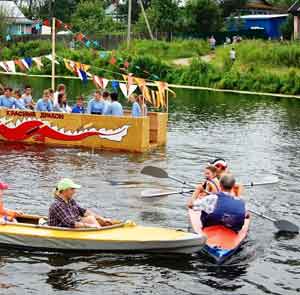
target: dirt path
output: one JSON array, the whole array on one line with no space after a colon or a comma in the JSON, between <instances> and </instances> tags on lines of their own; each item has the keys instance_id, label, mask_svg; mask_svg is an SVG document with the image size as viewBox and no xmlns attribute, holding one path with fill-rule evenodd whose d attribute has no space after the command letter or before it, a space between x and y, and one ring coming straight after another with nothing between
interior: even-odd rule
<instances>
[{"instance_id":1,"label":"dirt path","mask_svg":"<svg viewBox=\"0 0 300 295\"><path fill-rule=\"evenodd\" d=\"M189 66L193 58L182 58L178 59L172 60L172 64L174 65L181 66ZM215 58L215 53L209 53L211 54L206 54L208 55L201 56L201 60L208 63L212 61L211 60Z\"/></svg>"}]
</instances>

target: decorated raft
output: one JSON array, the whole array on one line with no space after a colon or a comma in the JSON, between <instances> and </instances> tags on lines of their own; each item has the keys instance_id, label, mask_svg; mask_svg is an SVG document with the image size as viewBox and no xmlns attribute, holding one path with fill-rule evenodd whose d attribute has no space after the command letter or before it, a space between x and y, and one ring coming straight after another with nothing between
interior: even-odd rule
<instances>
[{"instance_id":1,"label":"decorated raft","mask_svg":"<svg viewBox=\"0 0 300 295\"><path fill-rule=\"evenodd\" d=\"M103 116L80 114L51 113L30 111L1 109L0 112L0 140L14 142L22 142L30 144L43 144L55 146L70 147L78 147L116 151L137 152L145 152L155 148L166 144L167 138L167 129L168 113L148 113L147 117L134 118L128 114L121 117Z\"/></svg>"},{"instance_id":2,"label":"decorated raft","mask_svg":"<svg viewBox=\"0 0 300 295\"><path fill-rule=\"evenodd\" d=\"M47 218L40 216L26 215L16 219L19 223L8 223L0 226L0 247L21 249L37 251L61 251L68 252L72 251L97 252L105 251L112 252L117 251L134 252L177 253L188 254L200 251L205 244L206 238L204 234L195 234L173 229L140 226L130 222L123 223L119 222L112 226L104 227L100 229L71 229L54 227L50 227L46 225L39 225L39 220L44 220Z\"/></svg>"}]
</instances>

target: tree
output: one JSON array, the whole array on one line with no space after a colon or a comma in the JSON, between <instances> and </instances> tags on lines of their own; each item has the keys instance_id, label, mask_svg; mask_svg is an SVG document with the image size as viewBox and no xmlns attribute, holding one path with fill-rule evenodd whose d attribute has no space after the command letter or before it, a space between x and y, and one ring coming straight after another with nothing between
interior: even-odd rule
<instances>
[{"instance_id":1,"label":"tree","mask_svg":"<svg viewBox=\"0 0 300 295\"><path fill-rule=\"evenodd\" d=\"M72 24L77 31L81 31L87 34L93 34L101 32L113 31L119 25L111 19L112 18L105 15L105 4L103 0L81 0L71 18Z\"/></svg>"},{"instance_id":2,"label":"tree","mask_svg":"<svg viewBox=\"0 0 300 295\"><path fill-rule=\"evenodd\" d=\"M186 31L194 33L209 33L217 31L221 29L223 24L222 12L218 4L215 0L188 0L184 10L185 10L185 27Z\"/></svg>"},{"instance_id":3,"label":"tree","mask_svg":"<svg viewBox=\"0 0 300 295\"><path fill-rule=\"evenodd\" d=\"M138 21L140 13L141 13L141 9L139 4L139 0L132 0L132 23L136 23ZM123 4L118 4L118 12L121 16L122 15L126 16L126 20L127 22L128 10L128 0L125 0L127 1ZM150 6L151 2L151 0L142 0L145 9L146 9Z\"/></svg>"},{"instance_id":4,"label":"tree","mask_svg":"<svg viewBox=\"0 0 300 295\"><path fill-rule=\"evenodd\" d=\"M156 30L154 31L169 33L169 35L177 29L178 22L180 11L177 0L166 0L162 1L158 0L152 0L151 6L146 10L146 13L150 23L150 26ZM142 31L146 31L146 26L143 14L141 12L139 16L138 26L137 24L138 29Z\"/></svg>"},{"instance_id":5,"label":"tree","mask_svg":"<svg viewBox=\"0 0 300 295\"><path fill-rule=\"evenodd\" d=\"M228 17L231 15L233 15L246 4L247 0L223 0L220 2L220 6L221 8L223 13L223 17Z\"/></svg>"},{"instance_id":6,"label":"tree","mask_svg":"<svg viewBox=\"0 0 300 295\"><path fill-rule=\"evenodd\" d=\"M7 15L5 11L3 10L5 9L0 9L0 39L1 37L4 38L6 36L8 28L7 19L6 20Z\"/></svg>"}]
</instances>

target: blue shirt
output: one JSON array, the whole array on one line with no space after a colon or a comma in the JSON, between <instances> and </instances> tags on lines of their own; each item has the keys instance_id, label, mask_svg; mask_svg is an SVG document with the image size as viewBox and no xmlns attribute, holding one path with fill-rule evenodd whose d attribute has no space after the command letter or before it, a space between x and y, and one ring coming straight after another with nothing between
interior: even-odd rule
<instances>
[{"instance_id":1,"label":"blue shirt","mask_svg":"<svg viewBox=\"0 0 300 295\"><path fill-rule=\"evenodd\" d=\"M103 114L104 106L104 102L102 101L98 101L94 99L91 99L88 104L87 111L87 113L92 114Z\"/></svg>"},{"instance_id":2,"label":"blue shirt","mask_svg":"<svg viewBox=\"0 0 300 295\"><path fill-rule=\"evenodd\" d=\"M12 108L16 106L16 102L15 98L11 97L8 97L4 95L3 95L1 96L0 97L0 107L8 108Z\"/></svg>"},{"instance_id":3,"label":"blue shirt","mask_svg":"<svg viewBox=\"0 0 300 295\"><path fill-rule=\"evenodd\" d=\"M103 114L105 115L107 113L108 109L111 104L111 102L110 101L106 101L105 99L104 103Z\"/></svg>"},{"instance_id":4,"label":"blue shirt","mask_svg":"<svg viewBox=\"0 0 300 295\"><path fill-rule=\"evenodd\" d=\"M18 109L26 109L25 103L23 99L21 98L19 99L15 99L15 108Z\"/></svg>"},{"instance_id":5,"label":"blue shirt","mask_svg":"<svg viewBox=\"0 0 300 295\"><path fill-rule=\"evenodd\" d=\"M72 113L84 113L85 111L84 107L82 106L75 105L72 109Z\"/></svg>"},{"instance_id":6,"label":"blue shirt","mask_svg":"<svg viewBox=\"0 0 300 295\"><path fill-rule=\"evenodd\" d=\"M32 96L30 95L31 96L27 96L25 93L24 95L23 93L22 98L24 101L25 105L31 104L32 102Z\"/></svg>"},{"instance_id":7,"label":"blue shirt","mask_svg":"<svg viewBox=\"0 0 300 295\"><path fill-rule=\"evenodd\" d=\"M106 113L104 114L106 115L119 116L123 116L123 110L122 106L119 102L115 101L113 102L109 105Z\"/></svg>"},{"instance_id":8,"label":"blue shirt","mask_svg":"<svg viewBox=\"0 0 300 295\"><path fill-rule=\"evenodd\" d=\"M53 107L51 102L49 100L45 100L42 98L38 100L36 106L36 111L45 112L49 112L53 111Z\"/></svg>"},{"instance_id":9,"label":"blue shirt","mask_svg":"<svg viewBox=\"0 0 300 295\"><path fill-rule=\"evenodd\" d=\"M132 106L132 116L134 117L138 117L142 116L142 113L140 105L136 102L134 102Z\"/></svg>"}]
</instances>

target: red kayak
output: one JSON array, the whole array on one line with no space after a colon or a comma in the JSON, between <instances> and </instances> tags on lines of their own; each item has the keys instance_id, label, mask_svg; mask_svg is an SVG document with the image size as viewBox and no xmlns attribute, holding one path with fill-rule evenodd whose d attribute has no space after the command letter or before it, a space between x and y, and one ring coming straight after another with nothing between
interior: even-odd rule
<instances>
[{"instance_id":1,"label":"red kayak","mask_svg":"<svg viewBox=\"0 0 300 295\"><path fill-rule=\"evenodd\" d=\"M237 233L228 228L221 225L210 226L203 229L201 229L200 212L190 209L189 212L190 222L192 226L194 232L198 234L205 233L207 236L207 240L206 244L203 249L204 252L214 259L216 263L221 264L239 250L241 246L246 238L249 230L250 222L250 216L247 218L245 218L245 222L243 228Z\"/></svg>"}]
</instances>

